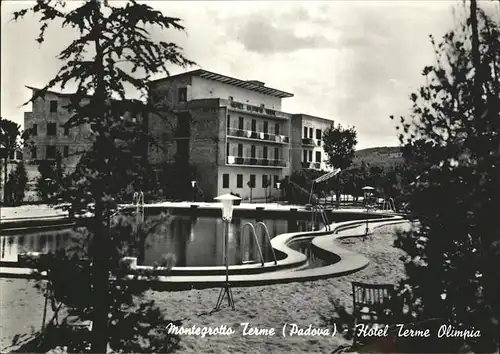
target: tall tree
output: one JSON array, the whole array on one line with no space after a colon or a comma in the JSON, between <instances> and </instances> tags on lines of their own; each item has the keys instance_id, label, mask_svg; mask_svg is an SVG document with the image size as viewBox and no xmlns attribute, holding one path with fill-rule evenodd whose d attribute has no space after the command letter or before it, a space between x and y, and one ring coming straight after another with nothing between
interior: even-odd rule
<instances>
[{"instance_id":1,"label":"tall tree","mask_svg":"<svg viewBox=\"0 0 500 354\"><path fill-rule=\"evenodd\" d=\"M355 147L357 143L357 133L354 127L348 128L344 128L339 123L336 127L333 122L330 127L323 132L323 148L327 154L327 164L334 168L344 170L350 166L355 156ZM340 201L341 188L340 184L341 172L336 177L336 195L337 205Z\"/></svg>"},{"instance_id":2,"label":"tall tree","mask_svg":"<svg viewBox=\"0 0 500 354\"><path fill-rule=\"evenodd\" d=\"M8 181L8 162L10 158L20 147L21 130L20 125L12 121L0 117L0 144L2 144L5 150L4 163L4 180L4 194L3 198L5 203L8 199L8 194L12 192L7 189L11 184L7 183Z\"/></svg>"},{"instance_id":3,"label":"tall tree","mask_svg":"<svg viewBox=\"0 0 500 354\"><path fill-rule=\"evenodd\" d=\"M28 180L27 172L24 164L22 161L17 164L16 169L10 172L9 177L7 184L9 185L8 190L8 198L9 204L16 206L22 204L25 196L26 187Z\"/></svg>"},{"instance_id":4,"label":"tall tree","mask_svg":"<svg viewBox=\"0 0 500 354\"><path fill-rule=\"evenodd\" d=\"M422 226L400 237L399 244L408 254L406 265L408 278L404 283L415 315L420 318L436 317L455 327L481 330L480 338L464 338L475 352L496 352L500 345L500 274L497 267L500 262L500 234L498 230L498 211L500 207L500 156L498 150L500 142L500 24L494 21L474 3L471 11L457 28L447 33L438 45L433 41L438 63L423 70L428 83L410 97L413 103L413 115L408 118L401 117L400 139L407 157L422 162L418 177L412 186L410 197L412 211L418 216ZM452 352L462 339L456 339L446 347L443 340L440 350Z\"/></svg>"},{"instance_id":5,"label":"tall tree","mask_svg":"<svg viewBox=\"0 0 500 354\"><path fill-rule=\"evenodd\" d=\"M180 19L167 16L145 4L132 0L122 3L94 0L84 2L72 10L67 9L65 0L38 0L35 6L14 13L14 19L20 19L30 11L41 16L40 36L36 39L39 43L44 43L46 30L50 24L59 23L65 28L69 27L79 31L78 37L57 56L63 63L59 72L42 90L35 92L29 103L41 97L51 88L58 85L63 90L68 83L75 83L77 88L67 108L74 113L66 124L67 128L89 124L93 135L93 146L83 159L75 172L69 195L78 195L77 199L95 203L95 217L89 228L93 235L89 251L92 262L92 305L93 313L92 352L106 352L108 340L108 316L110 307L109 284L110 271L113 266L113 246L109 233L110 217L117 206L116 196L125 185L139 176L146 162L143 156L138 157L133 148L139 141L150 140L143 126L147 115L166 107L155 107L147 102L148 82L152 74L168 73L167 64L185 67L194 63L183 56L182 49L174 43L153 40L148 30L155 26L164 29L184 30ZM141 113L141 118L138 122L121 120L123 109ZM142 99L127 99L125 87L136 89Z\"/></svg>"}]
</instances>

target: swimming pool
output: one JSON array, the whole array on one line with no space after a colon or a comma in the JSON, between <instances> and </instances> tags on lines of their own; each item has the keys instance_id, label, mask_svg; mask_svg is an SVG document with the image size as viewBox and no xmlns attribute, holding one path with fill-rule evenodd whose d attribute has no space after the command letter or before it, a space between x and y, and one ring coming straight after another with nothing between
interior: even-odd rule
<instances>
[{"instance_id":1,"label":"swimming pool","mask_svg":"<svg viewBox=\"0 0 500 354\"><path fill-rule=\"evenodd\" d=\"M223 229L224 225L221 219L214 216L199 216L176 214L162 218L162 225L153 229L147 236L139 249L131 247L128 251L128 256L134 255L138 256L138 265L159 265L165 257L170 258L175 267L223 266L224 246ZM0 261L7 262L16 262L19 255L27 252L52 253L62 249L72 252L79 240L84 237L84 227L75 227L61 230L43 231L38 231L0 237ZM241 264L245 262L260 261L257 247L248 227L242 228L245 224L250 223L254 224L261 220L267 227L271 238L283 233L291 232L306 231L311 229L311 222L305 214L304 219L271 219L234 217L229 227L229 264ZM271 246L267 240L263 228L257 227L256 232L265 262L273 260ZM160 217L156 215L146 216L146 224L154 224Z\"/></svg>"},{"instance_id":2,"label":"swimming pool","mask_svg":"<svg viewBox=\"0 0 500 354\"><path fill-rule=\"evenodd\" d=\"M142 242L132 242L124 255L136 257L138 265L152 266L164 263L166 257L171 265L177 267L205 267L222 266L224 262L224 252L223 223L219 215L221 210L184 210L178 209L152 208L147 210L144 221L150 231ZM229 227L229 265L238 265L261 261L256 243L250 232L250 228L244 226L248 223L255 224L260 221L266 225L271 239L281 234L308 231L320 228L319 222L312 222L310 212L274 212L254 211L240 211L235 214ZM63 249L73 253L75 245L84 239L85 228L76 226L57 230L31 231L0 237L0 262L17 262L19 255L27 252L52 253ZM265 262L273 261L272 248L262 227L256 227L257 237ZM334 212L329 214L330 223L348 220L357 220L365 218L366 214L358 212ZM121 214L133 225L137 221L132 209ZM276 252L278 260L287 256L282 253ZM299 244L305 249L309 240ZM132 227L128 232L133 234L136 230ZM313 253L309 251L308 256L311 261ZM293 250L298 242L292 245Z\"/></svg>"}]
</instances>

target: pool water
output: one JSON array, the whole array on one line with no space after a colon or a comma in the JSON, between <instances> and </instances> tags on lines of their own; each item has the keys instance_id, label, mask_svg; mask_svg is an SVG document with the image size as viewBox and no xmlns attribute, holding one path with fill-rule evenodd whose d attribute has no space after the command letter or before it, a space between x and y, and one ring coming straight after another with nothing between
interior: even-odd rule
<instances>
[{"instance_id":1,"label":"pool water","mask_svg":"<svg viewBox=\"0 0 500 354\"><path fill-rule=\"evenodd\" d=\"M223 232L224 226L221 218L205 216L201 217L182 215L169 215L167 219L162 221L162 227L152 229L142 244L135 249L131 246L128 255L138 256L138 264L147 265L153 265L162 264L165 258L169 258L175 267L219 266L224 264L224 241ZM292 219L261 219L234 217L229 227L229 264L241 264L250 262L260 262L260 257L256 243L251 235L249 227L242 228L249 222L255 225L258 221L262 221L267 227L271 238L283 233L306 231L311 230L311 220L297 220L296 216ZM74 228L60 230L28 233L1 237L0 244L0 261L16 262L19 254L30 252L53 253L57 250L71 250L82 237ZM256 227L257 238L262 250L265 261L273 261L271 246L267 240L262 227ZM145 217L147 222L156 217L156 216Z\"/></svg>"}]
</instances>

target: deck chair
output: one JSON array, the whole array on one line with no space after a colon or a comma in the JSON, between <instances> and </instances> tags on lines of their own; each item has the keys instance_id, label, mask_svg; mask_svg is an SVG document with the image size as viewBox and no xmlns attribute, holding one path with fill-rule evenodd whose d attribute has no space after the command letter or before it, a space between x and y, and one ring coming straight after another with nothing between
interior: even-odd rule
<instances>
[{"instance_id":1,"label":"deck chair","mask_svg":"<svg viewBox=\"0 0 500 354\"><path fill-rule=\"evenodd\" d=\"M352 282L353 302L353 315L354 319L353 328L353 347L358 344L362 344L374 339L366 337L358 337L356 327L359 323L371 327L377 326L381 328L386 325L391 326L394 324L395 314L395 289L393 284L370 284L358 282Z\"/></svg>"}]
</instances>

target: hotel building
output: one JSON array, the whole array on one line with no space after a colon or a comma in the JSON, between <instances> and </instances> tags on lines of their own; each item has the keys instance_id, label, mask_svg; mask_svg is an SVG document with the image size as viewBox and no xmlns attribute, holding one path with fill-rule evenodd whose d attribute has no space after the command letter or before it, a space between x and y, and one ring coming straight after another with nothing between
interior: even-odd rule
<instances>
[{"instance_id":1,"label":"hotel building","mask_svg":"<svg viewBox=\"0 0 500 354\"><path fill-rule=\"evenodd\" d=\"M32 112L24 112L24 129L31 129L31 135L30 139L33 143L33 148L29 148L25 147L23 155L26 162L30 165L35 165L41 160L54 160L59 152L61 156L64 167L68 170L73 170L76 166L83 152L88 150L92 145L92 136L90 124L85 124L69 128L63 125L69 121L73 113L66 108L70 103L71 98L74 94L63 93L52 91L47 91L44 98L38 98L32 102ZM133 114L123 111L122 119L134 121L142 116L139 114ZM41 89L27 86L27 88L31 90L33 95Z\"/></svg>"},{"instance_id":2,"label":"hotel building","mask_svg":"<svg viewBox=\"0 0 500 354\"><path fill-rule=\"evenodd\" d=\"M150 145L147 152L150 162L158 166L178 160L186 162L195 167L200 177L198 185L204 192L206 201L218 195L233 192L238 194L244 199L262 199L280 194L275 183L296 171L307 169L330 171L325 162L326 156L322 144L322 134L331 124L330 120L303 114L291 114L282 111L282 99L293 97L293 94L268 87L263 82L255 80L242 80L199 69L150 82L150 102L160 108L161 115L144 116L139 113L123 112L123 120L140 120L159 143ZM36 164L38 160L55 159L58 152L62 157L64 166L70 170L76 166L82 153L91 147L92 137L90 126L86 125L65 129L64 124L70 119L71 113L65 108L70 102L71 94L48 91L44 98L39 98L32 103L32 112L25 112L24 129L32 128L35 149L23 152L28 164ZM33 93L40 89L29 87Z\"/></svg>"},{"instance_id":3,"label":"hotel building","mask_svg":"<svg viewBox=\"0 0 500 354\"><path fill-rule=\"evenodd\" d=\"M149 157L152 163L172 162L176 158L185 161L196 167L201 177L199 184L204 191L206 200L221 194L233 192L244 198L262 199L269 195L277 196L276 182L293 172L305 168L329 171L324 161L326 156L322 148L322 133L332 122L328 120L302 114L292 115L281 110L283 98L293 97L293 94L265 86L264 82L253 80L241 80L200 69L160 79L152 82L150 88L150 98L153 103L160 106L169 107L172 111L161 116L149 116L149 129L155 135L161 146L150 148Z\"/></svg>"}]
</instances>

